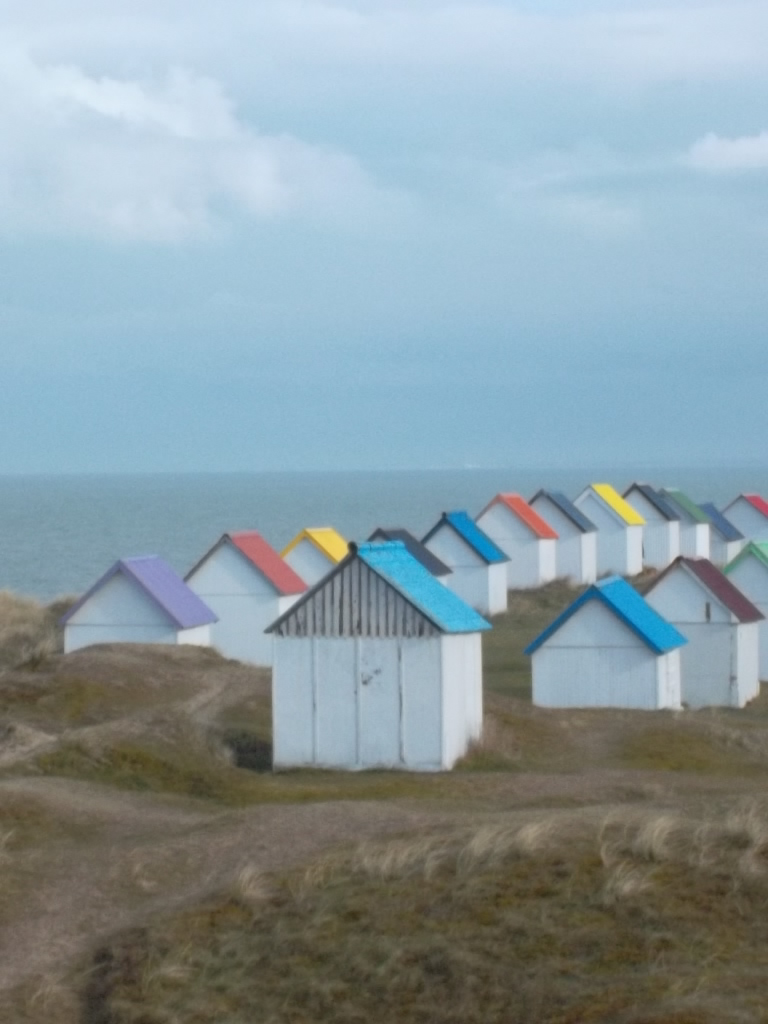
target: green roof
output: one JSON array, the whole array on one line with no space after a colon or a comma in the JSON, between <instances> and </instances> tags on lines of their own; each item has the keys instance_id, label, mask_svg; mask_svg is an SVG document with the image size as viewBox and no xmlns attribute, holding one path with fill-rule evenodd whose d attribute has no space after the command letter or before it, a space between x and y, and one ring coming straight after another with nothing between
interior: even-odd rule
<instances>
[{"instance_id":1,"label":"green roof","mask_svg":"<svg viewBox=\"0 0 768 1024\"><path fill-rule=\"evenodd\" d=\"M686 495L682 491L675 489L664 488L663 493L667 496L691 519L696 523L705 524L710 524L710 519L702 509Z\"/></svg>"},{"instance_id":2,"label":"green roof","mask_svg":"<svg viewBox=\"0 0 768 1024\"><path fill-rule=\"evenodd\" d=\"M757 558L761 562L768 568L768 541L754 542L756 541L750 541L735 558L730 561L723 571L727 574L748 557L752 556Z\"/></svg>"}]
</instances>

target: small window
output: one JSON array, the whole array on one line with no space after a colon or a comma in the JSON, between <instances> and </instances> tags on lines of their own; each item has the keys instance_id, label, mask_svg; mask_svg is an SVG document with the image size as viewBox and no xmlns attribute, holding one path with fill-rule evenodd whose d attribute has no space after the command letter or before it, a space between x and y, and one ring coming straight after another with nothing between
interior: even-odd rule
<instances>
[{"instance_id":1,"label":"small window","mask_svg":"<svg viewBox=\"0 0 768 1024\"><path fill-rule=\"evenodd\" d=\"M705 602L705 618L706 622L711 622L711 606L710 602Z\"/></svg>"}]
</instances>

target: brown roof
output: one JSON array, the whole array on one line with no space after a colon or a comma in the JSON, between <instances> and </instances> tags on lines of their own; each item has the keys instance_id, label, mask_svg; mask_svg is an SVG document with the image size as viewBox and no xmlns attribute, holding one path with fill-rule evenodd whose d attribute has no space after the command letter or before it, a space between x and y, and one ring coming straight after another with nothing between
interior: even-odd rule
<instances>
[{"instance_id":1,"label":"brown roof","mask_svg":"<svg viewBox=\"0 0 768 1024\"><path fill-rule=\"evenodd\" d=\"M678 566L683 566L696 576L705 587L742 623L755 622L765 618L759 609L708 559L679 556L655 580L648 589L647 594L669 573Z\"/></svg>"}]
</instances>

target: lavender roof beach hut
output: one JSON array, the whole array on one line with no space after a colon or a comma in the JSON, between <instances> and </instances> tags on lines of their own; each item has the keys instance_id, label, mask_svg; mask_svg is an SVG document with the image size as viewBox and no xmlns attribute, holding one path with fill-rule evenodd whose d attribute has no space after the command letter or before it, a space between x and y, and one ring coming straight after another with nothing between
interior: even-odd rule
<instances>
[{"instance_id":1,"label":"lavender roof beach hut","mask_svg":"<svg viewBox=\"0 0 768 1024\"><path fill-rule=\"evenodd\" d=\"M65 653L95 644L118 642L209 645L211 638L210 626L216 621L216 615L187 585L164 560L154 555L119 559L62 617Z\"/></svg>"}]
</instances>

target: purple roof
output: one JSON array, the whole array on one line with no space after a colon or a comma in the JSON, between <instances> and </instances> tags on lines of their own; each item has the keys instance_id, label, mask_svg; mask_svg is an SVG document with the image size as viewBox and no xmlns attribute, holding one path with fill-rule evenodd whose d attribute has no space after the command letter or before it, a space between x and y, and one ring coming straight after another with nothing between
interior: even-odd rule
<instances>
[{"instance_id":1,"label":"purple roof","mask_svg":"<svg viewBox=\"0 0 768 1024\"><path fill-rule=\"evenodd\" d=\"M60 620L63 626L89 598L115 575L122 573L137 583L142 589L181 630L216 622L218 618L205 603L194 593L177 573L161 557L151 555L122 559L115 563Z\"/></svg>"}]
</instances>

